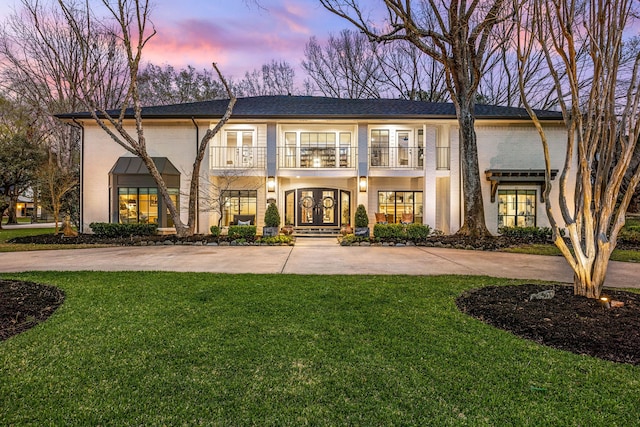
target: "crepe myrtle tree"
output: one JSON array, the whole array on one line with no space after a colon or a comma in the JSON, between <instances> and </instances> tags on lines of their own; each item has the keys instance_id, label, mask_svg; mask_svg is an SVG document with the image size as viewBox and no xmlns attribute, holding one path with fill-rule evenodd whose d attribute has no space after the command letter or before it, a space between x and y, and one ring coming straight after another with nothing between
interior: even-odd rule
<instances>
[{"instance_id":1,"label":"crepe myrtle tree","mask_svg":"<svg viewBox=\"0 0 640 427\"><path fill-rule=\"evenodd\" d=\"M461 166L463 179L464 214L462 227L457 233L472 236L482 236L490 234L486 226L479 168L475 127L475 106L478 89L489 58L495 49L504 42L503 31L497 25L506 22L513 16L510 0L455 0L449 1L427 0L420 1L402 0L381 0L374 3L382 5L386 19L375 23L369 18L370 14L357 0L319 0L325 8L348 21L372 40L381 43L407 41L444 66L446 86L455 107L459 128Z\"/></svg>"},{"instance_id":2,"label":"crepe myrtle tree","mask_svg":"<svg viewBox=\"0 0 640 427\"><path fill-rule=\"evenodd\" d=\"M171 198L166 184L147 149L147 142L142 116L142 105L138 82L142 53L148 42L157 34L150 20L151 5L149 0L103 0L94 2L67 0L57 0L58 11L63 14L68 33L66 43L54 42L47 37L48 20L36 20L36 27L42 34L42 43L47 47L57 66L66 76L72 94L113 141L132 154L141 158L157 185L159 193L172 218L179 236L188 236L194 234L201 164L210 141L219 131L231 115L236 99L215 62L213 67L222 82L229 97L227 109L214 127L208 129L199 142L191 174L188 207L188 219L186 223L181 219L176 205ZM117 52L126 56L126 92L118 108L114 110L108 109L100 103L99 82L110 77L103 68ZM69 43L73 45L82 59L79 66L70 67L65 61L64 53ZM111 49L99 49L97 45L104 39L96 36L105 33ZM92 11L100 8L106 12L106 18L98 18Z\"/></svg>"},{"instance_id":3,"label":"crepe myrtle tree","mask_svg":"<svg viewBox=\"0 0 640 427\"><path fill-rule=\"evenodd\" d=\"M618 234L625 222L626 211L640 179L640 163L631 164L640 134L640 51L626 49L625 32L629 30L638 7L633 0L610 0L605 2L594 0L531 0L517 7L520 37L518 41L519 73L521 77L531 57L540 51L544 53L550 74L553 78L566 128L566 151L559 181L558 200L551 200L550 158L547 134L527 101L522 77L520 84L526 106L538 130L543 147L546 169L545 207L553 232L554 241L574 272L574 294L599 299L604 284L610 256L617 243ZM577 54L583 45L587 45L591 84L587 86L582 85ZM551 208L557 204L560 214L556 215ZM568 240L562 238L561 231L565 227ZM570 186L571 178L575 178L575 186ZM568 86L568 95L562 95Z\"/></svg>"}]
</instances>

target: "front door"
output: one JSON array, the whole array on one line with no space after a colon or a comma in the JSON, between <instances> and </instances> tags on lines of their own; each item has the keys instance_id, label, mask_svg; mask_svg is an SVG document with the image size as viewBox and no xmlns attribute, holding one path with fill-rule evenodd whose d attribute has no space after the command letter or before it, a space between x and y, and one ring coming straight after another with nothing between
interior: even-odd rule
<instances>
[{"instance_id":1,"label":"front door","mask_svg":"<svg viewBox=\"0 0 640 427\"><path fill-rule=\"evenodd\" d=\"M337 190L333 189L303 189L298 191L298 211L299 225L304 226L338 226L338 198Z\"/></svg>"}]
</instances>

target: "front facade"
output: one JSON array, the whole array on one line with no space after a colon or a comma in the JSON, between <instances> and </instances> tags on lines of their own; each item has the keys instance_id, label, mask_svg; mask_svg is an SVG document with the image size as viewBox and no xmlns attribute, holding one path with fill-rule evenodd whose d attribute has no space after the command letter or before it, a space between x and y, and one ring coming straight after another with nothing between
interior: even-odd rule
<instances>
[{"instance_id":1,"label":"front facade","mask_svg":"<svg viewBox=\"0 0 640 427\"><path fill-rule=\"evenodd\" d=\"M277 203L284 224L292 224L299 229L337 229L353 222L356 206L362 204L366 207L372 226L377 220L418 222L447 233L454 233L460 228L462 219L461 168L458 127L452 105L399 100L355 100L309 97L276 96L239 99L230 120L210 142L209 154L203 162L197 226L197 233L207 233L211 225L227 225L249 221L261 228L268 203ZM525 111L513 108L478 106L476 126L487 226L495 234L500 226L547 226L543 195L544 161L539 137ZM83 232L90 232L90 222L157 222L161 228L170 228L172 224L153 181L143 164L110 139L86 114L61 115L83 125L81 224ZM227 101L210 101L201 103L145 108L143 113L148 149L165 180L185 220L190 176L197 143L209 128L214 126L226 107ZM560 115L552 112L540 112L550 140L552 168L560 169L564 160L566 135ZM558 194L555 185L551 196Z\"/></svg>"}]
</instances>

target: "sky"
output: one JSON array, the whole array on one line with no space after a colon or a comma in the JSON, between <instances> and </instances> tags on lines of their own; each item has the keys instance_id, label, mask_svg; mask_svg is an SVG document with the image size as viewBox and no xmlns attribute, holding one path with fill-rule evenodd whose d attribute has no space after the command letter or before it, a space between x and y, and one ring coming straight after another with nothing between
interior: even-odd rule
<instances>
[{"instance_id":1,"label":"sky","mask_svg":"<svg viewBox=\"0 0 640 427\"><path fill-rule=\"evenodd\" d=\"M241 79L246 71L251 71L273 60L289 62L296 70L297 80L304 76L299 64L304 59L304 48L310 37L315 36L321 41L326 40L328 35L349 27L349 23L330 13L320 5L318 0L259 0L259 6L252 0L153 0L155 6L152 12L152 20L158 32L143 52L143 60L158 65L170 64L180 69L190 64L200 70L206 68L212 71L211 62L217 62L225 75L235 80ZM20 3L16 0L0 0L0 22Z\"/></svg>"}]
</instances>

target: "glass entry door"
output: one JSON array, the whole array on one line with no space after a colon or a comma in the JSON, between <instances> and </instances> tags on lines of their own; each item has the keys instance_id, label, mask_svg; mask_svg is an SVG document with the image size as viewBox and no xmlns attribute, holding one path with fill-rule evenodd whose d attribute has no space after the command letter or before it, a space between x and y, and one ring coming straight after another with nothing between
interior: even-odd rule
<instances>
[{"instance_id":1,"label":"glass entry door","mask_svg":"<svg viewBox=\"0 0 640 427\"><path fill-rule=\"evenodd\" d=\"M337 226L338 220L338 192L334 189L302 189L298 191L298 213L299 225L304 226Z\"/></svg>"}]
</instances>

